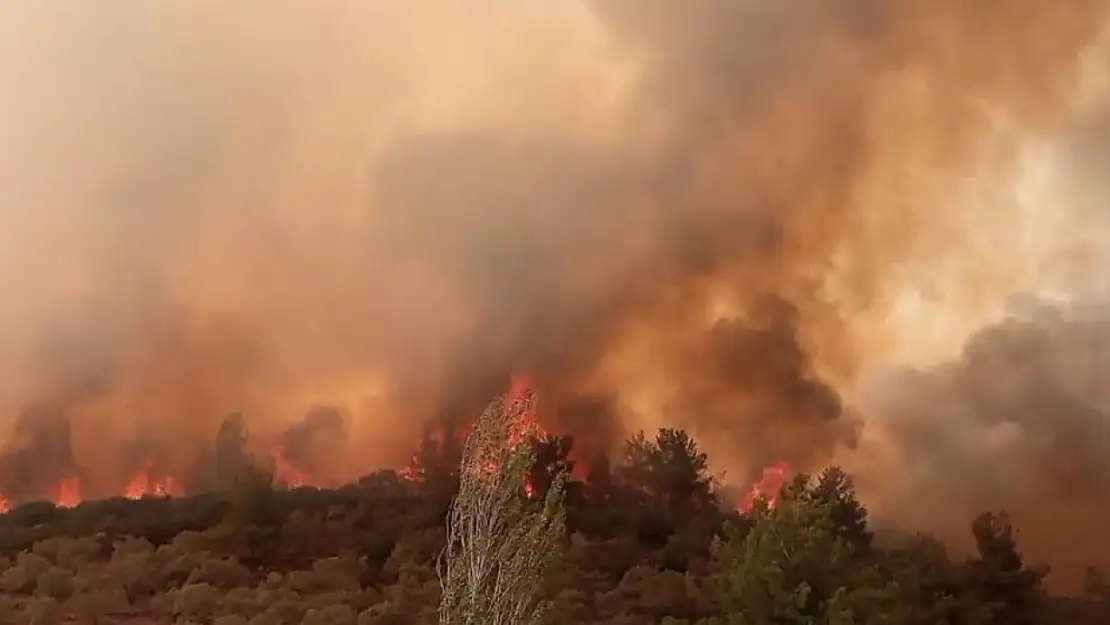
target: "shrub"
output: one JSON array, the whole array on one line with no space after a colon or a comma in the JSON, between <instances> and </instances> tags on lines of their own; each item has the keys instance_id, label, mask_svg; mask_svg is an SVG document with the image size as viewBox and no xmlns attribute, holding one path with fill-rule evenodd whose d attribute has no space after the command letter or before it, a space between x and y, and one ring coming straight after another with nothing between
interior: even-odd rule
<instances>
[{"instance_id":1,"label":"shrub","mask_svg":"<svg viewBox=\"0 0 1110 625\"><path fill-rule=\"evenodd\" d=\"M73 576L70 572L57 567L53 567L38 577L36 585L36 594L40 596L44 596L53 598L61 602L68 600L72 595L74 591L74 580Z\"/></svg>"},{"instance_id":2,"label":"shrub","mask_svg":"<svg viewBox=\"0 0 1110 625\"><path fill-rule=\"evenodd\" d=\"M0 589L10 593L29 593L34 588L38 581L52 566L50 562L38 554L24 552L18 555L14 564L5 571L0 581Z\"/></svg>"},{"instance_id":3,"label":"shrub","mask_svg":"<svg viewBox=\"0 0 1110 625\"><path fill-rule=\"evenodd\" d=\"M207 559L196 564L186 580L186 584L206 583L214 587L222 589L228 589L247 584L250 580L251 574L244 566L232 559Z\"/></svg>"},{"instance_id":4,"label":"shrub","mask_svg":"<svg viewBox=\"0 0 1110 625\"><path fill-rule=\"evenodd\" d=\"M174 614L191 618L204 619L209 619L217 613L220 602L220 594L217 589L206 583L197 583L195 584L188 584L176 591L173 607Z\"/></svg>"},{"instance_id":5,"label":"shrub","mask_svg":"<svg viewBox=\"0 0 1110 625\"><path fill-rule=\"evenodd\" d=\"M56 599L49 597L36 597L26 606L26 621L27 625L61 625L64 620L64 611L62 606Z\"/></svg>"}]
</instances>

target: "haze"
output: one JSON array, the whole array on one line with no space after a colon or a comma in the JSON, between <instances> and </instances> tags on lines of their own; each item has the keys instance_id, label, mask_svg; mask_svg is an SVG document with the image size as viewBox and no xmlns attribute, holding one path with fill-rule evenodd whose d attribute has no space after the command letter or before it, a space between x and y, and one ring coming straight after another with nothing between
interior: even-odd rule
<instances>
[{"instance_id":1,"label":"haze","mask_svg":"<svg viewBox=\"0 0 1110 625\"><path fill-rule=\"evenodd\" d=\"M841 460L856 472L878 515L916 526L948 522L928 511L1007 505L1021 509L1033 556L1110 558L1110 548L1056 534L1043 505L1105 525L1110 472L1105 462L1053 472L1060 453L1103 458L1110 431L1103 394L1092 381L1106 368L1106 171L1110 150L1106 0L1014 0L989 8L961 0L759 1L751 0L378 1L15 2L0 7L0 406L16 433L38 405L72 423L75 461L105 483L128 467L121 450L139 438L173 441L171 457L184 464L229 412L243 411L257 433L278 432L319 403L340 405L351 429L349 445L334 455L332 472L349 477L404 461L424 425L476 409L519 371L533 374L552 429L571 432L588 451L610 449L624 432L667 424L689 428L730 476L745 476L778 459L803 469ZM1016 356L987 358L1003 346L1026 345L1032 332L1040 342ZM1091 448L1061 447L1063 425ZM1025 392L1068 401L1029 403ZM1046 313L1038 296L1063 301ZM1014 312L1014 294L1035 298Z\"/></svg>"}]
</instances>

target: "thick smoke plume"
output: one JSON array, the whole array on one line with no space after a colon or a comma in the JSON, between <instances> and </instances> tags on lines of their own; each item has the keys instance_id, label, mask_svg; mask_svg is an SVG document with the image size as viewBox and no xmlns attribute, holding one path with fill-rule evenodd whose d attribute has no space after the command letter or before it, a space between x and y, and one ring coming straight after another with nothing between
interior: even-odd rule
<instances>
[{"instance_id":1,"label":"thick smoke plume","mask_svg":"<svg viewBox=\"0 0 1110 625\"><path fill-rule=\"evenodd\" d=\"M1008 510L1013 514L1032 557L1055 564L1057 582L1077 587L1085 565L1110 562L1110 547L1101 536L1110 519L1110 393L1105 382L1110 369L1110 307L1105 303L1067 306L1032 300L969 339L959 359L922 370L901 372L888 378L873 392L875 418L869 425L880 443L863 476L863 486L873 488L872 496L885 504L881 510L884 520L905 527L926 527L966 546L968 518L986 508Z\"/></svg>"},{"instance_id":2,"label":"thick smoke plume","mask_svg":"<svg viewBox=\"0 0 1110 625\"><path fill-rule=\"evenodd\" d=\"M0 404L16 432L10 448L21 473L30 458L75 464L105 485L134 469L134 440L157 449L166 471L190 461L226 414L242 410L257 444L328 461L329 480L404 462L424 424L474 415L518 371L532 374L548 427L574 434L586 450L606 450L627 430L666 425L689 427L723 468L745 480L773 460L813 468L867 440L872 417L849 397L861 375L960 340L1005 294L1041 286L1046 256L1074 283L1088 274L1079 249L1057 254L1092 223L1100 192L1054 198L1050 209L1030 209L1021 190L1032 148L1081 128L1105 102L1099 75L1110 0L1014 0L989 6L958 0L757 1L577 0L566 2L282 2L95 3L17 1L0 8ZM951 453L953 437L896 438L888 451L909 459ZM27 430L72 437L71 455L28 452ZM1084 138L1062 151L1104 163L1106 141ZM344 419L302 416L317 405L335 405ZM1010 457L1031 468L1048 455L1042 451ZM1045 214L1055 215L1051 231L1038 227Z\"/></svg>"}]
</instances>

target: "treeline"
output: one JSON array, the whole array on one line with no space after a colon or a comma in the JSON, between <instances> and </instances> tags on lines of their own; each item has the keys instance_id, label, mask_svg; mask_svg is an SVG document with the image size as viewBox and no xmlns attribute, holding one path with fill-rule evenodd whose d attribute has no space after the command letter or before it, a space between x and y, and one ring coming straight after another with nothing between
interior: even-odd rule
<instances>
[{"instance_id":1,"label":"treeline","mask_svg":"<svg viewBox=\"0 0 1110 625\"><path fill-rule=\"evenodd\" d=\"M956 557L927 535L877 540L847 474L836 468L793 478L772 508L761 501L750 514L740 515L719 501L705 455L685 432L667 429L629 440L621 454L592 466L589 481L562 481L573 469L568 457L573 441L557 438L533 440L520 481L536 490L511 500L521 514L536 513L554 501L560 507L559 544L542 580L542 622L569 625L640 625L647 623L718 625L941 625L1105 624L1110 621L1104 590L1094 577L1087 601L1051 599L1043 589L1044 571L1025 562L1005 514L988 513L968 522L978 550L969 557ZM102 500L63 510L46 503L28 503L0 517L0 623L178 623L184 625L398 625L439 623L443 595L436 565L447 541L445 522L457 493L467 450L451 454L427 447L419 480L404 479L387 470L337 490L275 488L264 472L245 471L224 491L177 499Z\"/></svg>"}]
</instances>

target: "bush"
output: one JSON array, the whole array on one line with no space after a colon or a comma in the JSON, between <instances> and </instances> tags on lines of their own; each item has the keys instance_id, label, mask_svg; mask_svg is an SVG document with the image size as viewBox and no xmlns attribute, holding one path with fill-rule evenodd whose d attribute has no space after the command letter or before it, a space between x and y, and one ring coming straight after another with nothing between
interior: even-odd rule
<instances>
[{"instance_id":1,"label":"bush","mask_svg":"<svg viewBox=\"0 0 1110 625\"><path fill-rule=\"evenodd\" d=\"M268 529L249 523L233 529L220 524L226 505L222 494L169 500L90 502L72 511L32 506L30 512L41 515L37 528L17 524L29 511L0 516L0 550L21 547L0 554L0 625L55 625L70 615L81 625L106 615L127 614L158 624L239 625L437 625L441 592L434 559L444 545L447 476L430 486L388 478L363 480L357 489L274 491L273 498L282 520ZM817 625L853 612L851 622L998 625L1034 612L1043 598L1040 571L1025 564L1006 516L984 516L973 527L980 553L966 560L950 557L938 540L871 541L865 510L856 502L847 477L833 470L782 495L777 507L744 515L696 503L658 500L638 487L645 484L673 498L677 482L657 483L654 470L617 468L611 479L567 489L567 530L553 544L568 543L541 592L552 601L544 625L721 625L744 611L749 618L789 618L799 612ZM1105 625L1108 616L1077 600L1036 625ZM510 543L493 534L489 554ZM664 463L668 454L647 454L645 462ZM1099 580L1091 576L1089 596L1098 597ZM99 534L108 516L116 529Z\"/></svg>"},{"instance_id":2,"label":"bush","mask_svg":"<svg viewBox=\"0 0 1110 625\"><path fill-rule=\"evenodd\" d=\"M41 596L50 597L63 603L71 597L75 589L74 579L72 574L68 571L53 567L44 573L38 578L36 586L36 595Z\"/></svg>"},{"instance_id":3,"label":"bush","mask_svg":"<svg viewBox=\"0 0 1110 625\"><path fill-rule=\"evenodd\" d=\"M186 584L175 592L173 603L173 612L177 615L200 620L206 620L216 615L220 604L220 594L217 589L206 583Z\"/></svg>"}]
</instances>

